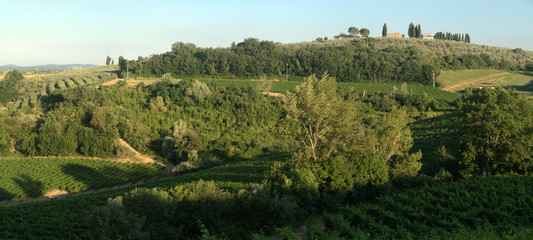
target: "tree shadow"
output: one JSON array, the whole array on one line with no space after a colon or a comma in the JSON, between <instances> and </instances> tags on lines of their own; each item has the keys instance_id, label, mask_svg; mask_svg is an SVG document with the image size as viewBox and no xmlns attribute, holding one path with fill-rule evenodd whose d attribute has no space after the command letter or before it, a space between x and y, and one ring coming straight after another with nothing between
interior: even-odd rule
<instances>
[{"instance_id":1,"label":"tree shadow","mask_svg":"<svg viewBox=\"0 0 533 240\"><path fill-rule=\"evenodd\" d=\"M519 86L520 85L514 85L507 87L509 88L513 88L517 90L518 91L524 91L533 92L533 72L518 72L519 74L531 77L531 79L527 84Z\"/></svg>"},{"instance_id":2,"label":"tree shadow","mask_svg":"<svg viewBox=\"0 0 533 240\"><path fill-rule=\"evenodd\" d=\"M10 192L2 188L0 188L0 201L6 200L10 200L11 199L14 197L14 196L15 195Z\"/></svg>"},{"instance_id":3,"label":"tree shadow","mask_svg":"<svg viewBox=\"0 0 533 240\"><path fill-rule=\"evenodd\" d=\"M44 194L44 184L41 182L33 179L29 176L25 174L22 174L16 177L13 177L13 181L22 189L26 197L36 197L41 195ZM24 196L20 196L18 197L22 197Z\"/></svg>"},{"instance_id":4,"label":"tree shadow","mask_svg":"<svg viewBox=\"0 0 533 240\"><path fill-rule=\"evenodd\" d=\"M410 126L411 130L413 133L413 145L411 149L413 151L421 150L422 154L422 158L421 161L423 164L420 172L429 176L433 176L444 166L438 161L436 153L437 149L441 146L445 146L450 153L455 154L459 151L460 143L460 131L461 125L460 120L456 112L451 113L445 114L432 118L422 120Z\"/></svg>"},{"instance_id":5,"label":"tree shadow","mask_svg":"<svg viewBox=\"0 0 533 240\"><path fill-rule=\"evenodd\" d=\"M128 182L129 178L125 171L120 169L116 167L106 167L102 169L97 170L83 165L77 164L69 164L62 166L62 172L73 177L78 181L84 183L87 187L87 189L75 189L78 190L99 189L101 188L114 186Z\"/></svg>"}]
</instances>

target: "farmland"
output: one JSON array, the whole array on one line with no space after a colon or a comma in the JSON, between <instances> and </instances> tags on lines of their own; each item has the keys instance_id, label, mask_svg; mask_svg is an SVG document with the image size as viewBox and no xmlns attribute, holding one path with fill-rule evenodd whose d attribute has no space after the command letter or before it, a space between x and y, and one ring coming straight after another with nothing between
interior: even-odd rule
<instances>
[{"instance_id":1,"label":"farmland","mask_svg":"<svg viewBox=\"0 0 533 240\"><path fill-rule=\"evenodd\" d=\"M85 220L95 207L105 204L108 198L118 196L133 189L133 186L104 192L38 202L15 205L7 207L0 206L0 225L5 226L0 229L0 238L4 239L29 238L35 239L56 238L75 238L88 239L90 234L86 226ZM170 189L180 185L186 185L202 179L214 181L220 187L235 192L248 188L253 184L262 183L264 172L268 170L274 161L286 159L286 154L231 162L220 166L198 171L139 185L136 187L142 187Z\"/></svg>"},{"instance_id":2,"label":"farmland","mask_svg":"<svg viewBox=\"0 0 533 240\"><path fill-rule=\"evenodd\" d=\"M533 74L526 72L509 72L497 70L464 70L460 71L443 71L437 79L444 89L449 88L449 91L460 91L469 88L477 88L479 84L493 84L508 88L514 88L520 91L529 92L533 92Z\"/></svg>"},{"instance_id":3,"label":"farmland","mask_svg":"<svg viewBox=\"0 0 533 240\"><path fill-rule=\"evenodd\" d=\"M518 238L531 232L532 170L531 151L533 104L521 94L506 89L462 91L479 83L495 83L524 92L531 91L530 52L496 48L488 55L485 47L442 41L404 40L364 38L353 41L326 41L296 44L284 44L250 38L226 48L209 49L182 42L175 43L169 52L135 60L119 59L119 64L78 70L22 75L14 71L8 74L0 86L9 91L3 99L4 108L0 112L0 202L0 239L92 239L111 238L164 239L217 237L230 239L271 238L341 239L446 238L469 236ZM162 165L118 162L123 158L142 157L142 153L167 165L164 174ZM433 72L437 75L437 87L431 85Z\"/></svg>"},{"instance_id":4,"label":"farmland","mask_svg":"<svg viewBox=\"0 0 533 240\"><path fill-rule=\"evenodd\" d=\"M73 193L132 183L157 175L162 169L161 165L127 163L81 158L2 158L0 161L0 170L2 174L0 177L0 200L21 199L40 196L54 190L62 190L69 193Z\"/></svg>"}]
</instances>

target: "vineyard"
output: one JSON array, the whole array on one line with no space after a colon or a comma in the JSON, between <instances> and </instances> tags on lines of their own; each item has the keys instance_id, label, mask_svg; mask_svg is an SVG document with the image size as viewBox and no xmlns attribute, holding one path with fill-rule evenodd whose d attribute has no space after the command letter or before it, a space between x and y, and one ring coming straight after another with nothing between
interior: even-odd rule
<instances>
[{"instance_id":1,"label":"vineyard","mask_svg":"<svg viewBox=\"0 0 533 240\"><path fill-rule=\"evenodd\" d=\"M0 205L0 227L0 239L89 239L89 232L85 220L95 207L104 205L108 198L115 197L130 191L132 187L103 192L38 202L22 204L4 207ZM289 155L274 155L246 160L233 161L224 165L195 172L188 173L140 185L136 187L144 187L169 189L203 179L212 180L220 187L236 192L241 189L249 187L253 184L261 183L264 177L264 173L268 170L274 161L282 161ZM139 165L150 167L154 165Z\"/></svg>"},{"instance_id":2,"label":"vineyard","mask_svg":"<svg viewBox=\"0 0 533 240\"><path fill-rule=\"evenodd\" d=\"M533 220L533 177L529 176L494 176L480 179L453 182L439 181L427 183L423 186L396 193L381 196L377 200L343 208L339 213L329 214L324 214L324 221L328 231L342 238L353 239L363 236L373 239L410 239L414 238L443 239L449 239L455 236L467 236L460 239L470 239L479 233L478 239L486 239L488 235L493 239L498 239L504 236L526 236L532 229L524 230L522 226L529 226Z\"/></svg>"},{"instance_id":3,"label":"vineyard","mask_svg":"<svg viewBox=\"0 0 533 240\"><path fill-rule=\"evenodd\" d=\"M87 86L95 86L118 77L116 73L119 67L112 65L108 66L71 70L31 76L26 76L23 82L24 87L21 90L21 97L13 103L7 105L8 108L23 108L27 107L32 108L39 106L40 99L47 96L55 90L61 90L69 88L73 88Z\"/></svg>"},{"instance_id":4,"label":"vineyard","mask_svg":"<svg viewBox=\"0 0 533 240\"><path fill-rule=\"evenodd\" d=\"M125 163L101 160L77 158L6 158L0 160L0 191L0 200L21 199L31 197L36 197L57 189L66 191L72 193L101 188L108 187L134 182L157 175L161 171L163 167L155 164L143 164Z\"/></svg>"},{"instance_id":5,"label":"vineyard","mask_svg":"<svg viewBox=\"0 0 533 240\"><path fill-rule=\"evenodd\" d=\"M294 90L302 81L272 81L242 80L218 79L214 80L210 79L201 79L200 81L210 85L229 88L252 88L261 91L267 91L278 93L282 93ZM388 93L395 85L398 89L404 83L382 83L360 82L337 82L337 86L340 88L352 88L360 94L363 94ZM434 88L434 87L418 83L406 83L409 91L415 94L420 94L425 93L437 100L454 101L458 96L457 94L443 91L439 88Z\"/></svg>"}]
</instances>

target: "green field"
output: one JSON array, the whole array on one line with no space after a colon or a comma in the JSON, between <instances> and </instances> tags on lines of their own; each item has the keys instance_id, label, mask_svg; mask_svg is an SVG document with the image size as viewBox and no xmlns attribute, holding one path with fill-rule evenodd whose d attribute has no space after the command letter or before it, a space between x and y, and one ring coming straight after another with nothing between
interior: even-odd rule
<instances>
[{"instance_id":1,"label":"green field","mask_svg":"<svg viewBox=\"0 0 533 240\"><path fill-rule=\"evenodd\" d=\"M361 236L377 239L431 238L444 239L458 235L463 236L491 236L495 238L527 234L526 228L531 225L533 194L531 187L533 176L495 176L455 182L429 180L415 186L397 189L389 193L385 192L375 200L367 200L318 217L323 224L317 232L307 232L302 236L322 236L322 239L337 236L347 239L353 239ZM0 207L0 239L89 239L89 232L85 220L95 207L105 205L106 199L121 195L133 189L130 187L111 191L51 200ZM139 187L166 189L200 180L214 180L216 185L232 192L237 192L241 189L246 189L255 183L260 183L264 177L264 172L268 170L274 161L286 159L289 155L275 155L231 162L224 165L181 175L140 185ZM318 218L309 216L309 224ZM268 238L276 237L266 234Z\"/></svg>"},{"instance_id":2,"label":"green field","mask_svg":"<svg viewBox=\"0 0 533 240\"><path fill-rule=\"evenodd\" d=\"M436 181L429 182L420 187L381 196L375 200L344 208L338 213L324 215L324 221L328 232L346 239L357 239L361 237L372 239L496 239L506 236L521 236L523 240L531 237L531 225L533 213L533 176L493 176L491 177L457 181L458 182ZM523 229L529 227L528 231Z\"/></svg>"},{"instance_id":3,"label":"green field","mask_svg":"<svg viewBox=\"0 0 533 240\"><path fill-rule=\"evenodd\" d=\"M533 74L529 72L509 72L498 70L463 70L461 71L442 71L440 76L436 79L441 84L443 88L446 88L463 83L472 82L468 84L458 86L452 89L452 91L460 91L469 88L477 88L479 84L495 84L504 87L509 87L517 89L518 91L533 92Z\"/></svg>"},{"instance_id":4,"label":"green field","mask_svg":"<svg viewBox=\"0 0 533 240\"><path fill-rule=\"evenodd\" d=\"M125 163L103 160L98 160L82 158L2 158L0 164L0 200L19 199L41 196L52 190L62 190L72 193L93 189L97 189L135 182L159 174L163 167L160 165L150 164Z\"/></svg>"},{"instance_id":5,"label":"green field","mask_svg":"<svg viewBox=\"0 0 533 240\"><path fill-rule=\"evenodd\" d=\"M9 206L0 206L0 239L89 239L89 233L85 220L96 207L105 205L107 199L121 195L133 189L133 187L119 189L103 192L37 202L20 204ZM233 161L224 165L203 170L184 174L148 183L142 184L136 187L156 187L166 189L200 180L213 180L217 186L236 192L240 189L247 188L254 184L258 184L263 180L265 171L269 170L273 162L286 159L289 155L283 154L244 160Z\"/></svg>"}]
</instances>

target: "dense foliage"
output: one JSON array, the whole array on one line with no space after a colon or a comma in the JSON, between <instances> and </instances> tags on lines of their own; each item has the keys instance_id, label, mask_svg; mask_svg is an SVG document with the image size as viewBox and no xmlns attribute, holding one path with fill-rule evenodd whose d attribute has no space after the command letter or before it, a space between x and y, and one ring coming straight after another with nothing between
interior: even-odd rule
<instances>
[{"instance_id":1,"label":"dense foliage","mask_svg":"<svg viewBox=\"0 0 533 240\"><path fill-rule=\"evenodd\" d=\"M321 75L327 71L333 77L340 81L348 82L361 81L380 82L401 81L430 83L433 73L439 74L440 69L467 69L488 68L507 69L525 68L525 65L532 62L533 58L531 54L522 53L516 53L506 49L493 49L490 54L480 46L465 45L448 41L434 41L418 39L363 38L350 41L328 41L293 44L280 44L269 41L263 41L253 38L249 38L228 48L200 48L190 43L178 42L172 45L171 51L162 54L154 55L149 59L141 58L137 60L124 60L120 68L124 76L126 71L126 61L130 73L143 76L161 76L166 73L181 77L201 75L222 76L230 75L248 78L255 78L263 76L268 76L280 78L287 74L293 77L304 77L314 74ZM514 58L518 54L522 54L529 57ZM522 62L525 58L528 62Z\"/></svg>"},{"instance_id":2,"label":"dense foliage","mask_svg":"<svg viewBox=\"0 0 533 240\"><path fill-rule=\"evenodd\" d=\"M512 172L525 173L533 170L533 103L514 90L506 90L502 88L496 89L485 89L470 91L463 95L458 102L458 106L463 122L463 139L461 153L461 159L459 163L460 172L464 175L475 174L490 174Z\"/></svg>"},{"instance_id":3,"label":"dense foliage","mask_svg":"<svg viewBox=\"0 0 533 240\"><path fill-rule=\"evenodd\" d=\"M369 114L369 109L356 99L350 98L345 100L337 93L334 80L325 74L321 79L312 76L308 78L298 87L294 93L288 93L284 98L289 124L291 124L291 132L302 145L299 150L294 153L289 166L281 166L272 170L267 177L268 185L276 194L289 194L293 191L297 193L303 191L332 191L351 192L354 188L367 185L381 185L388 181L390 173L393 177L402 176L416 176L421 165L417 162L421 157L421 153L409 154L412 143L411 132L407 126L408 118L405 110L392 109L389 113L376 118Z\"/></svg>"},{"instance_id":4,"label":"dense foliage","mask_svg":"<svg viewBox=\"0 0 533 240\"><path fill-rule=\"evenodd\" d=\"M0 83L0 104L4 104L10 101L13 101L18 98L19 94L19 84L24 77L23 77L21 73L15 70L11 71L9 71L4 77L4 78Z\"/></svg>"}]
</instances>

